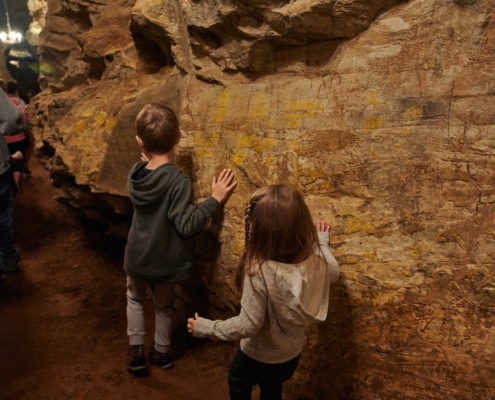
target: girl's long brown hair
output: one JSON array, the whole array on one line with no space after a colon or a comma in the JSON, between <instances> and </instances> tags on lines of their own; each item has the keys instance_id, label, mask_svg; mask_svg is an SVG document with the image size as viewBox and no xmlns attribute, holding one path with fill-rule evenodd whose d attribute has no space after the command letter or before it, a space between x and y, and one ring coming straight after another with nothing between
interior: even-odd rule
<instances>
[{"instance_id":1,"label":"girl's long brown hair","mask_svg":"<svg viewBox=\"0 0 495 400\"><path fill-rule=\"evenodd\" d=\"M309 210L300 193L294 187L283 185L270 185L262 188L254 192L245 210L245 250L238 267L236 275L236 289L242 293L243 282L246 275L252 275L257 272L257 268L261 268L264 262L269 260L289 264L295 264L303 261L311 255L318 244L318 236Z\"/></svg>"}]
</instances>

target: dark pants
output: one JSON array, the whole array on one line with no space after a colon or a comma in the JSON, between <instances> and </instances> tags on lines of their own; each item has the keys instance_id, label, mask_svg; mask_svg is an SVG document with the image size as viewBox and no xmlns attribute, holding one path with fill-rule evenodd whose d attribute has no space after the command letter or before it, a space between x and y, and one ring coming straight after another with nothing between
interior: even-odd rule
<instances>
[{"instance_id":1,"label":"dark pants","mask_svg":"<svg viewBox=\"0 0 495 400\"><path fill-rule=\"evenodd\" d=\"M277 364L269 364L260 362L246 355L239 349L236 354L229 370L229 378L230 400L251 400L252 387L257 384L260 388L260 400L282 400L282 395L283 383L293 376L299 361L300 355L286 362Z\"/></svg>"},{"instance_id":2,"label":"dark pants","mask_svg":"<svg viewBox=\"0 0 495 400\"><path fill-rule=\"evenodd\" d=\"M0 271L3 265L6 265L11 267L16 265L19 260L19 255L15 246L14 235L14 225L13 220L14 216L10 177L8 171L0 176Z\"/></svg>"}]
</instances>

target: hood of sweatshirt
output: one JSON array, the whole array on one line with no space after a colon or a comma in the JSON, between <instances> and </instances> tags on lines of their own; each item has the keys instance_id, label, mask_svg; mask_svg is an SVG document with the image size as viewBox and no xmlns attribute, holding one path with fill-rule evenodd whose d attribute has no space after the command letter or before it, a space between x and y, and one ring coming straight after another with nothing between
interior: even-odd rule
<instances>
[{"instance_id":1,"label":"hood of sweatshirt","mask_svg":"<svg viewBox=\"0 0 495 400\"><path fill-rule=\"evenodd\" d=\"M268 290L269 305L273 310L280 325L288 325L304 326L314 322L323 321L327 318L330 289L330 284L338 279L340 272L338 264L328 247L329 237L328 233L318 232L319 246L315 246L314 253L301 263L297 264L287 264L270 261L262 269L262 276Z\"/></svg>"},{"instance_id":2,"label":"hood of sweatshirt","mask_svg":"<svg viewBox=\"0 0 495 400\"><path fill-rule=\"evenodd\" d=\"M313 254L303 262L296 265L277 263L275 277L276 295L281 297L276 301L277 305L271 304L276 309L280 309L278 315L282 315L287 317L294 322L298 321L301 326L313 322L326 320L328 309L330 278L327 263L325 259L322 255Z\"/></svg>"},{"instance_id":3,"label":"hood of sweatshirt","mask_svg":"<svg viewBox=\"0 0 495 400\"><path fill-rule=\"evenodd\" d=\"M145 162L139 162L131 169L128 182L129 196L135 207L145 207L151 205L157 201L161 201L166 193L181 174L181 173L175 165L171 163L164 164L151 171L148 175L141 179L136 179L137 176L140 170L144 168L148 164Z\"/></svg>"}]
</instances>

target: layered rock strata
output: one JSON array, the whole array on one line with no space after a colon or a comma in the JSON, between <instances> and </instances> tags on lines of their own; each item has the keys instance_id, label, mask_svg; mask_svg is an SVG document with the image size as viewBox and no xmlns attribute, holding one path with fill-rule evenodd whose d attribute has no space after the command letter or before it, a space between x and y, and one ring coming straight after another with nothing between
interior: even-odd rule
<instances>
[{"instance_id":1,"label":"layered rock strata","mask_svg":"<svg viewBox=\"0 0 495 400\"><path fill-rule=\"evenodd\" d=\"M40 45L44 92L35 100L36 135L49 157L47 164L63 200L84 212L87 217L110 222L113 232L125 233L130 209L126 194L127 171L140 155L134 140L133 121L139 109L151 100L167 104L179 114L183 132L177 162L192 176L198 200L209 196L211 175L226 166L234 169L240 183L223 214L198 241L202 295L210 306L203 311L212 316L231 316L238 302L232 283L236 262L243 249L243 207L253 189L271 183L291 183L303 192L314 216L332 224L332 248L342 267L342 278L333 288L328 322L311 328L299 370L286 389L299 399L487 399L495 396L495 282L492 275L495 256L495 138L495 20L495 6L491 0L432 0L388 1L346 0L276 1L48 0L48 14Z\"/></svg>"}]
</instances>

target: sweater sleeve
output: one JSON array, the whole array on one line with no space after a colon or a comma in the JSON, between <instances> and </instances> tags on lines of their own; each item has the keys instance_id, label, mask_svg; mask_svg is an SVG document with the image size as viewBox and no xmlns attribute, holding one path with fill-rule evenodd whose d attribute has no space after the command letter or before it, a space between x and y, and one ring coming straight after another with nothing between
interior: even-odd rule
<instances>
[{"instance_id":1,"label":"sweater sleeve","mask_svg":"<svg viewBox=\"0 0 495 400\"><path fill-rule=\"evenodd\" d=\"M330 283L334 283L339 279L340 273L340 269L337 261L331 252L329 248L329 234L326 232L318 232L318 236L319 240L320 248L327 263L328 270L330 275ZM317 252L319 253L319 249L316 249Z\"/></svg>"},{"instance_id":2,"label":"sweater sleeve","mask_svg":"<svg viewBox=\"0 0 495 400\"><path fill-rule=\"evenodd\" d=\"M168 219L173 223L179 234L185 237L189 237L203 229L207 224L210 217L220 209L220 205L216 199L209 197L197 206L194 202L192 186L190 179L187 176L175 185L172 196L172 201L168 213Z\"/></svg>"},{"instance_id":3,"label":"sweater sleeve","mask_svg":"<svg viewBox=\"0 0 495 400\"><path fill-rule=\"evenodd\" d=\"M267 295L266 288L260 274L252 277L246 276L243 288L243 295L241 301L241 311L239 315L224 321L218 320L214 321L200 317L195 323L194 336L198 338L205 338L234 341L254 336L260 329L265 319L267 312Z\"/></svg>"},{"instance_id":4,"label":"sweater sleeve","mask_svg":"<svg viewBox=\"0 0 495 400\"><path fill-rule=\"evenodd\" d=\"M0 90L0 134L5 135L15 135L23 129L23 124L22 115L15 105L10 100L3 90Z\"/></svg>"}]
</instances>

